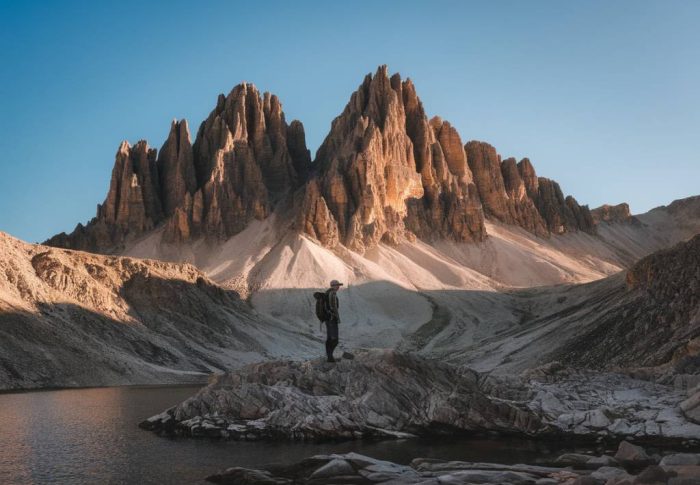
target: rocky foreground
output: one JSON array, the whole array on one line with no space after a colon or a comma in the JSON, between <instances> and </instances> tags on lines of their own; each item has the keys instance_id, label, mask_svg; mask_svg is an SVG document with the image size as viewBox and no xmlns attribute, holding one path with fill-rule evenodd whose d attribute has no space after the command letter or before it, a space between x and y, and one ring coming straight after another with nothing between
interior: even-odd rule
<instances>
[{"instance_id":1,"label":"rocky foreground","mask_svg":"<svg viewBox=\"0 0 700 485\"><path fill-rule=\"evenodd\" d=\"M271 468L267 470L254 470L236 467L211 476L207 480L216 483L243 485L326 484L419 484L424 485L457 484L568 485L624 485L647 484L690 485L700 483L700 454L683 453L669 454L663 457L649 454L642 448L623 440L614 456L605 455L599 456L571 453L562 455L550 466L529 465L521 464L511 465L416 458L408 466L376 459L355 453L324 455L317 455L290 466Z\"/></svg>"},{"instance_id":2,"label":"rocky foreground","mask_svg":"<svg viewBox=\"0 0 700 485\"><path fill-rule=\"evenodd\" d=\"M640 441L690 443L700 438L700 426L694 423L697 389L683 390L618 374L575 371L556 364L529 371L519 376L495 377L410 354L389 350L358 350L353 358L330 364L317 359L303 362L277 361L254 364L216 378L196 395L176 406L141 423L142 428L166 434L239 440L275 439L353 439L369 437L402 437L455 433L493 432L546 438L570 436L595 440L630 438Z\"/></svg>"}]
</instances>

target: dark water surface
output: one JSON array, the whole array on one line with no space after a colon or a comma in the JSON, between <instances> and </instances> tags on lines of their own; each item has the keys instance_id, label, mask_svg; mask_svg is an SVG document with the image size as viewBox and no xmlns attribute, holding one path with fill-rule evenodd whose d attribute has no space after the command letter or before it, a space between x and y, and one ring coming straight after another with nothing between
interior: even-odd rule
<instances>
[{"instance_id":1,"label":"dark water surface","mask_svg":"<svg viewBox=\"0 0 700 485\"><path fill-rule=\"evenodd\" d=\"M561 450L536 442L502 439L446 439L387 441L379 442L299 443L221 442L205 440L163 438L137 428L139 422L191 396L199 388L190 386L150 386L146 387L120 387L46 391L0 394L0 484L27 483L115 484L128 483L204 483L204 477L231 466L262 467L266 465L291 463L315 454L352 451L401 463L409 463L414 457L428 457L474 461L492 461L504 463L537 463L556 455Z\"/></svg>"}]
</instances>

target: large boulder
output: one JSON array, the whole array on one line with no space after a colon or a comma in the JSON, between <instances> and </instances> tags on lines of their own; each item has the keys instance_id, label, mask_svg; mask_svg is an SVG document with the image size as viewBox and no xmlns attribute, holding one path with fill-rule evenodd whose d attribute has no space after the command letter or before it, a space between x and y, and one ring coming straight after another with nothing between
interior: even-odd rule
<instances>
[{"instance_id":1,"label":"large boulder","mask_svg":"<svg viewBox=\"0 0 700 485\"><path fill-rule=\"evenodd\" d=\"M172 419L178 424L174 427L185 435L222 437L232 439L270 439L275 438L298 439L358 438L367 436L398 437L450 432L497 431L530 435L543 435L553 430L524 405L495 398L483 391L479 374L442 363L395 351L374 349L358 351L355 359L329 364L318 359L304 362L280 361L255 364L218 377L196 395L158 417L141 423L143 428L159 431L166 429L161 424L167 417L168 430L173 429Z\"/></svg>"}]
</instances>

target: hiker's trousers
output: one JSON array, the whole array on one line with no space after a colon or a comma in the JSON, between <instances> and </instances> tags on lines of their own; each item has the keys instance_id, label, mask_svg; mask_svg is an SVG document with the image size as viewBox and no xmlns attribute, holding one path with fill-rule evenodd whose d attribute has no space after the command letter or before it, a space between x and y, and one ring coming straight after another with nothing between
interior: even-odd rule
<instances>
[{"instance_id":1,"label":"hiker's trousers","mask_svg":"<svg viewBox=\"0 0 700 485\"><path fill-rule=\"evenodd\" d=\"M339 339L339 334L338 323L333 321L328 321L326 322L325 322L327 330L327 339L329 340L333 340L338 341Z\"/></svg>"}]
</instances>

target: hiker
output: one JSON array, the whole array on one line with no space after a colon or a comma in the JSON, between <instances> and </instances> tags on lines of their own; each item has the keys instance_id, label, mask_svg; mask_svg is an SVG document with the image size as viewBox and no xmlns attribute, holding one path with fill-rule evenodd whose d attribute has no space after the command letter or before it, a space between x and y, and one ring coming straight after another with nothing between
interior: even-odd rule
<instances>
[{"instance_id":1,"label":"hiker","mask_svg":"<svg viewBox=\"0 0 700 485\"><path fill-rule=\"evenodd\" d=\"M325 344L326 348L327 362L336 362L333 356L333 352L338 344L339 340L338 324L340 323L339 312L339 305L337 292L343 284L336 280L330 281L330 287L325 293L317 292L313 294L316 299L316 314L320 321L326 325L327 337Z\"/></svg>"}]
</instances>

